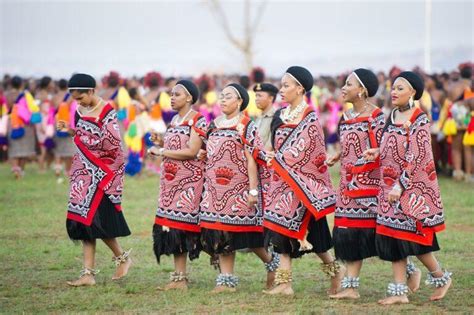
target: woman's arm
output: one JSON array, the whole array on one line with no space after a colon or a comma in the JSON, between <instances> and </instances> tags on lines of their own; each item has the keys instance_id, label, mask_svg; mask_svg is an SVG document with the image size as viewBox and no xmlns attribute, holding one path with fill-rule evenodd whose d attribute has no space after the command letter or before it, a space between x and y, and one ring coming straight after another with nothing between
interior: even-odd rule
<instances>
[{"instance_id":1,"label":"woman's arm","mask_svg":"<svg viewBox=\"0 0 474 315\"><path fill-rule=\"evenodd\" d=\"M249 191L254 191L258 189L258 173L257 164L252 155L246 150L245 151L245 155L247 159L247 163L249 182ZM257 202L257 196L253 196L253 195L249 193L248 200L249 206L254 206Z\"/></svg>"},{"instance_id":2,"label":"woman's arm","mask_svg":"<svg viewBox=\"0 0 474 315\"><path fill-rule=\"evenodd\" d=\"M180 150L162 150L162 156L173 159L178 160L187 160L194 159L198 153L202 146L203 142L201 138L194 129L192 129L188 147Z\"/></svg>"}]
</instances>

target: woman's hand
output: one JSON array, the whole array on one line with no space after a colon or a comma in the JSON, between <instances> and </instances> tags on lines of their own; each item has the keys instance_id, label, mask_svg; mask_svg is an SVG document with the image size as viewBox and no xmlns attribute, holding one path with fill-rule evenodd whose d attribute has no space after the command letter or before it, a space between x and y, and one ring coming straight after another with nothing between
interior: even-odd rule
<instances>
[{"instance_id":1,"label":"woman's hand","mask_svg":"<svg viewBox=\"0 0 474 315\"><path fill-rule=\"evenodd\" d=\"M326 165L329 165L327 166L332 167L338 160L339 162L340 157L340 153L336 154L330 157L326 160Z\"/></svg>"},{"instance_id":2,"label":"woman's hand","mask_svg":"<svg viewBox=\"0 0 474 315\"><path fill-rule=\"evenodd\" d=\"M275 156L275 151L266 151L265 153L267 165L270 166L271 162Z\"/></svg>"},{"instance_id":3,"label":"woman's hand","mask_svg":"<svg viewBox=\"0 0 474 315\"><path fill-rule=\"evenodd\" d=\"M251 207L255 206L257 203L257 196L253 196L249 194L248 199L248 206Z\"/></svg>"},{"instance_id":4,"label":"woman's hand","mask_svg":"<svg viewBox=\"0 0 474 315\"><path fill-rule=\"evenodd\" d=\"M160 146L161 148L163 145L163 139L162 135L156 132L152 131L150 137L150 141L151 141L156 145Z\"/></svg>"},{"instance_id":5,"label":"woman's hand","mask_svg":"<svg viewBox=\"0 0 474 315\"><path fill-rule=\"evenodd\" d=\"M58 122L57 120L56 126L56 130L61 131L63 131L67 130L67 123L65 121L61 120L59 120Z\"/></svg>"},{"instance_id":6,"label":"woman's hand","mask_svg":"<svg viewBox=\"0 0 474 315\"><path fill-rule=\"evenodd\" d=\"M364 159L368 161L374 161L380 154L380 149L378 148L370 148L372 149L367 149L363 154Z\"/></svg>"},{"instance_id":7,"label":"woman's hand","mask_svg":"<svg viewBox=\"0 0 474 315\"><path fill-rule=\"evenodd\" d=\"M197 159L202 161L206 159L207 153L207 151L202 149L200 149L197 155L196 154Z\"/></svg>"},{"instance_id":8,"label":"woman's hand","mask_svg":"<svg viewBox=\"0 0 474 315\"><path fill-rule=\"evenodd\" d=\"M400 187L396 185L392 189L389 193L388 196L388 200L391 204L395 203L400 200L401 195L401 191Z\"/></svg>"}]
</instances>

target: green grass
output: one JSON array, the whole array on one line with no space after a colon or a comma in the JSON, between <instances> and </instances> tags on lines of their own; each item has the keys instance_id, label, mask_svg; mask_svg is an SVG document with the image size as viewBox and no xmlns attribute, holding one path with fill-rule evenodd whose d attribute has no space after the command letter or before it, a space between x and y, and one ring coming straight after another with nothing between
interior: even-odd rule
<instances>
[{"instance_id":1,"label":"green grass","mask_svg":"<svg viewBox=\"0 0 474 315\"><path fill-rule=\"evenodd\" d=\"M236 273L240 278L238 293L212 296L207 293L213 288L216 271L210 267L207 254L202 254L200 259L189 264L189 271L192 282L187 292L161 292L156 290L157 286L165 284L173 267L171 258L163 257L161 265L157 265L153 254L151 233L157 199L158 177L127 178L123 206L126 218L132 231L132 236L119 240L125 249L132 247L134 264L127 279L120 282L110 281L114 268L109 250L100 242L97 248L97 267L102 271L97 277L97 286L90 288L68 288L65 281L76 278L82 266L81 247L68 239L65 227L65 219L68 188L67 183L57 184L52 173L38 174L34 165L28 165L26 177L20 181L13 180L7 164L0 164L0 313L86 312L181 313L335 313L389 313L393 312L442 313L449 312L474 313L474 214L474 186L444 178L440 179L447 220L447 230L439 234L439 242L442 249L437 255L442 264L454 273L453 287L444 300L434 303L427 301L432 288L423 285L416 295L410 295L410 305L384 307L376 305L376 301L385 295L386 284L391 280L391 265L374 258L367 260L361 274L361 299L354 302L329 300L325 293L328 281L319 269L319 261L313 254L294 261L294 287L296 294L294 298L270 297L261 294L265 276L264 267L253 254L237 253Z\"/></svg>"}]
</instances>

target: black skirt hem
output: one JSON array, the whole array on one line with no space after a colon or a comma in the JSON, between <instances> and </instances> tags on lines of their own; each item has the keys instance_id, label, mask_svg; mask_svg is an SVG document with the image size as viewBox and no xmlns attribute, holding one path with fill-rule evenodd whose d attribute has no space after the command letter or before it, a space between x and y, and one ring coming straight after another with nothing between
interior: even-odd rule
<instances>
[{"instance_id":1,"label":"black skirt hem","mask_svg":"<svg viewBox=\"0 0 474 315\"><path fill-rule=\"evenodd\" d=\"M334 249L336 258L342 261L358 261L378 255L375 246L375 228L345 228L333 227L333 235Z\"/></svg>"},{"instance_id":2,"label":"black skirt hem","mask_svg":"<svg viewBox=\"0 0 474 315\"><path fill-rule=\"evenodd\" d=\"M203 228L201 232L201 241L203 250L210 255L229 254L241 249L251 248L249 249L264 247L264 238L262 232L233 232Z\"/></svg>"},{"instance_id":3,"label":"black skirt hem","mask_svg":"<svg viewBox=\"0 0 474 315\"><path fill-rule=\"evenodd\" d=\"M406 258L409 256L414 256L426 254L432 252L438 251L440 250L435 233L434 236L432 245L428 246L423 245L410 241L398 239L388 236L376 234L375 239L375 244L378 257L383 260L393 262L401 260Z\"/></svg>"},{"instance_id":4,"label":"black skirt hem","mask_svg":"<svg viewBox=\"0 0 474 315\"><path fill-rule=\"evenodd\" d=\"M130 231L122 211L117 211L114 205L107 196L104 195L95 214L90 227L84 224L70 219L66 219L66 227L69 238L75 241L89 241L97 239L110 239L119 237L123 237L131 235Z\"/></svg>"},{"instance_id":5,"label":"black skirt hem","mask_svg":"<svg viewBox=\"0 0 474 315\"><path fill-rule=\"evenodd\" d=\"M326 217L320 219L316 221L312 216L311 218L308 227L307 241L314 247L310 250L300 251L300 244L298 240L268 229L265 232L265 247L273 246L274 251L280 254L289 254L291 258L298 258L309 253L325 253L333 247L332 239Z\"/></svg>"},{"instance_id":6,"label":"black skirt hem","mask_svg":"<svg viewBox=\"0 0 474 315\"><path fill-rule=\"evenodd\" d=\"M200 233L187 231L171 228L167 231L163 230L163 226L154 223L153 230L153 250L158 263L160 263L160 259L162 255L174 255L187 253L190 260L198 259L202 248L200 241Z\"/></svg>"}]
</instances>

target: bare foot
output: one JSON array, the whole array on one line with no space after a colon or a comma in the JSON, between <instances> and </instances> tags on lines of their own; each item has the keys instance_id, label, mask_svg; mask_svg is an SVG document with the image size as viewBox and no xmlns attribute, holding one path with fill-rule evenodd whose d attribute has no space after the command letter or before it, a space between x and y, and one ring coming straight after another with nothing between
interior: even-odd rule
<instances>
[{"instance_id":1,"label":"bare foot","mask_svg":"<svg viewBox=\"0 0 474 315\"><path fill-rule=\"evenodd\" d=\"M385 298L378 301L379 304L384 305L402 304L406 304L409 303L408 297L406 295L402 295L400 296L390 296Z\"/></svg>"},{"instance_id":2,"label":"bare foot","mask_svg":"<svg viewBox=\"0 0 474 315\"><path fill-rule=\"evenodd\" d=\"M449 279L447 283L444 286L436 288L430 298L431 301L435 301L440 300L445 296L452 283L452 279Z\"/></svg>"},{"instance_id":3,"label":"bare foot","mask_svg":"<svg viewBox=\"0 0 474 315\"><path fill-rule=\"evenodd\" d=\"M333 299L359 299L360 297L360 296L357 290L352 288L347 288L349 289L345 289L340 292L336 294L329 295L330 298Z\"/></svg>"},{"instance_id":4,"label":"bare foot","mask_svg":"<svg viewBox=\"0 0 474 315\"><path fill-rule=\"evenodd\" d=\"M130 257L128 257L126 261L117 266L114 276L113 275L112 280L117 280L121 279L126 276L130 267L132 263L132 261Z\"/></svg>"},{"instance_id":5,"label":"bare foot","mask_svg":"<svg viewBox=\"0 0 474 315\"><path fill-rule=\"evenodd\" d=\"M266 289L271 289L273 287L276 273L275 271L271 272L267 272Z\"/></svg>"},{"instance_id":6,"label":"bare foot","mask_svg":"<svg viewBox=\"0 0 474 315\"><path fill-rule=\"evenodd\" d=\"M409 289L411 292L415 292L419 289L422 275L421 270L417 268L410 276L407 280L407 285Z\"/></svg>"},{"instance_id":7,"label":"bare foot","mask_svg":"<svg viewBox=\"0 0 474 315\"><path fill-rule=\"evenodd\" d=\"M331 295L335 295L336 294L340 291L341 287L341 282L344 277L346 269L344 266L341 266L339 272L333 277L331 277L331 285L330 289L327 290L327 294Z\"/></svg>"},{"instance_id":8,"label":"bare foot","mask_svg":"<svg viewBox=\"0 0 474 315\"><path fill-rule=\"evenodd\" d=\"M261 291L265 294L272 295L285 295L289 296L294 295L294 292L290 283L284 283L276 286L269 290L265 290Z\"/></svg>"},{"instance_id":9,"label":"bare foot","mask_svg":"<svg viewBox=\"0 0 474 315\"><path fill-rule=\"evenodd\" d=\"M67 284L70 286L76 287L85 286L92 286L96 284L94 276L89 274L90 275L84 275L82 276L78 279L74 281L67 281Z\"/></svg>"},{"instance_id":10,"label":"bare foot","mask_svg":"<svg viewBox=\"0 0 474 315\"><path fill-rule=\"evenodd\" d=\"M235 287L221 286L217 286L209 293L213 294L228 293L226 292L231 293L236 292L236 288Z\"/></svg>"},{"instance_id":11,"label":"bare foot","mask_svg":"<svg viewBox=\"0 0 474 315\"><path fill-rule=\"evenodd\" d=\"M167 284L164 288L158 287L158 290L162 291L175 290L187 290L188 288L186 279L181 281L172 281Z\"/></svg>"}]
</instances>

